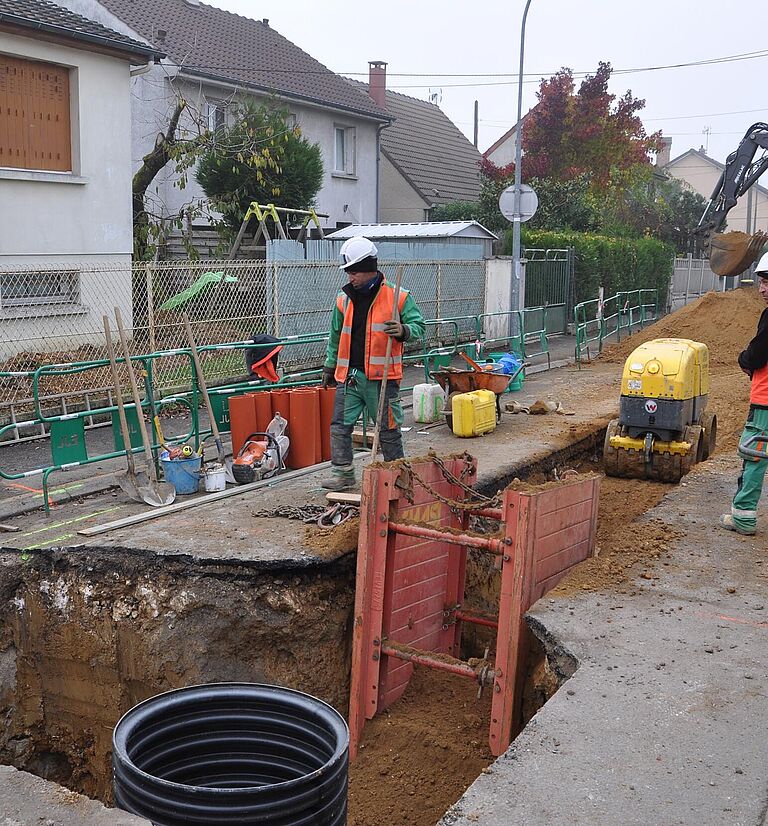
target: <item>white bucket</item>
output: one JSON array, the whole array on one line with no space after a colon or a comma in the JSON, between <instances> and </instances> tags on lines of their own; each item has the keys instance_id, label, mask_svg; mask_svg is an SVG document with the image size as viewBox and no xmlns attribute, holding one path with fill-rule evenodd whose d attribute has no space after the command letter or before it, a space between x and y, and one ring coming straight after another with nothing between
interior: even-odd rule
<instances>
[{"instance_id":1,"label":"white bucket","mask_svg":"<svg viewBox=\"0 0 768 826\"><path fill-rule=\"evenodd\" d=\"M226 469L220 464L217 463L206 466L204 472L204 484L206 492L217 492L226 490Z\"/></svg>"},{"instance_id":2,"label":"white bucket","mask_svg":"<svg viewBox=\"0 0 768 826\"><path fill-rule=\"evenodd\" d=\"M413 387L413 410L414 420L418 423L431 423L442 420L445 397L443 389L438 384L420 384Z\"/></svg>"}]
</instances>

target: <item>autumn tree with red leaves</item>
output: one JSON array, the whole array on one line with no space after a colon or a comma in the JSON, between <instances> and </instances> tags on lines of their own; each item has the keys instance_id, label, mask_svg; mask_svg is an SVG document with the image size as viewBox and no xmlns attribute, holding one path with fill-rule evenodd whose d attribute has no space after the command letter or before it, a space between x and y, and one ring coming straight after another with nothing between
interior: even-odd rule
<instances>
[{"instance_id":1,"label":"autumn tree with red leaves","mask_svg":"<svg viewBox=\"0 0 768 826\"><path fill-rule=\"evenodd\" d=\"M592 186L597 192L610 186L612 173L650 165L649 153L660 150L661 133L647 134L637 113L644 108L645 100L634 98L630 90L619 98L607 91L612 71L610 63L601 61L595 74L586 76L576 92L572 70L564 68L549 79L542 80L537 96L538 102L523 121L522 146L524 154L523 173L524 180L535 178L557 181L568 181L582 175L588 175ZM514 173L514 164L501 168L486 161L482 172L491 179L510 178Z\"/></svg>"}]
</instances>

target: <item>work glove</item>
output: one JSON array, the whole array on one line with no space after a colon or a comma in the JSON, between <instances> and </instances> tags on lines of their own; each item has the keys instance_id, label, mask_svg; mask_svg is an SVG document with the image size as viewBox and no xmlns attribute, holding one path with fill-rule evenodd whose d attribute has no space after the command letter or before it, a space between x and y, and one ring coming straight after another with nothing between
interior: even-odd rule
<instances>
[{"instance_id":1,"label":"work glove","mask_svg":"<svg viewBox=\"0 0 768 826\"><path fill-rule=\"evenodd\" d=\"M389 320L384 323L384 332L398 341L402 342L408 340L410 336L410 330L408 326L393 320Z\"/></svg>"},{"instance_id":2,"label":"work glove","mask_svg":"<svg viewBox=\"0 0 768 826\"><path fill-rule=\"evenodd\" d=\"M322 369L322 385L323 389L334 387L336 387L337 383L335 377L335 366L324 366Z\"/></svg>"}]
</instances>

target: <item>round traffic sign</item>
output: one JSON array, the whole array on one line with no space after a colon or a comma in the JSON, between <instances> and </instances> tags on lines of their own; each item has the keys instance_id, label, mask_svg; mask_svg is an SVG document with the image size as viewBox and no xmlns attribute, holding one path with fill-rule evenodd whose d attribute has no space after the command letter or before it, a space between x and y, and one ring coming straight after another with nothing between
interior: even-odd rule
<instances>
[{"instance_id":1,"label":"round traffic sign","mask_svg":"<svg viewBox=\"0 0 768 826\"><path fill-rule=\"evenodd\" d=\"M521 184L520 191L520 220L524 222L530 219L535 214L538 207L538 198L534 190L528 185ZM510 222L514 222L514 198L515 188L514 184L506 188L501 194L499 200L499 207L501 212Z\"/></svg>"}]
</instances>

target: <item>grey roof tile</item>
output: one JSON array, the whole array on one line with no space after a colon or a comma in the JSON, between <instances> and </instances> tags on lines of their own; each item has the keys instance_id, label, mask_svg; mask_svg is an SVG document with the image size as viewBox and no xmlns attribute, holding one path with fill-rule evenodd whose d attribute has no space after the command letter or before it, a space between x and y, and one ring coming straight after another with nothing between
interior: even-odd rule
<instances>
[{"instance_id":1,"label":"grey roof tile","mask_svg":"<svg viewBox=\"0 0 768 826\"><path fill-rule=\"evenodd\" d=\"M393 124L381 132L381 143L383 151L429 204L443 204L453 201L475 201L479 198L480 186L478 163L483 156L450 119L435 104L388 90L386 94L386 111L396 119ZM359 88L367 89L367 84L348 81Z\"/></svg>"},{"instance_id":2,"label":"grey roof tile","mask_svg":"<svg viewBox=\"0 0 768 826\"><path fill-rule=\"evenodd\" d=\"M42 24L44 30L74 39L110 46L121 51L133 52L142 55L163 54L153 48L46 0L0 0L0 25L7 24L38 30Z\"/></svg>"},{"instance_id":3,"label":"grey roof tile","mask_svg":"<svg viewBox=\"0 0 768 826\"><path fill-rule=\"evenodd\" d=\"M231 13L203 3L197 5L181 0L99 0L105 7L139 34L168 53L169 57L186 72L200 76L214 78L307 100L386 120L386 114L381 111L367 94L355 88L280 34L266 23ZM167 33L164 41L157 40L160 29Z\"/></svg>"}]
</instances>

